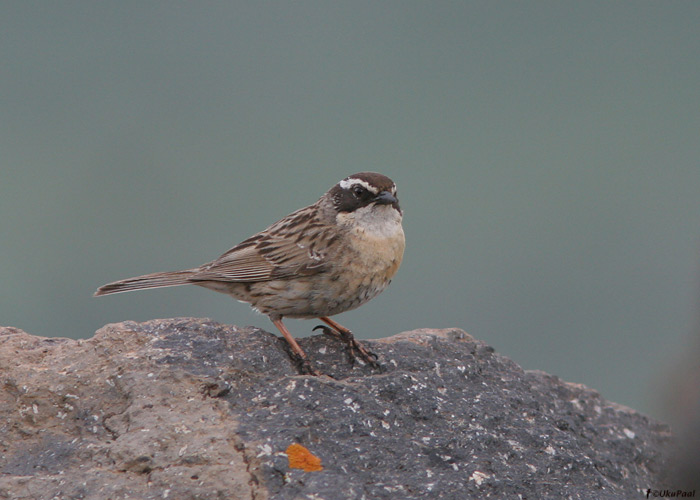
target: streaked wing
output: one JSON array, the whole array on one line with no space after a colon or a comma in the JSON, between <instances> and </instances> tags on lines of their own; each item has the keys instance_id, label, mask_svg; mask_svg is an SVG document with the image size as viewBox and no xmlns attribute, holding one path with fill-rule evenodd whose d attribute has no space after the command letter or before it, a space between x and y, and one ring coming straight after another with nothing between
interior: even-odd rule
<instances>
[{"instance_id":1,"label":"streaked wing","mask_svg":"<svg viewBox=\"0 0 700 500\"><path fill-rule=\"evenodd\" d=\"M317 248L327 248L330 238L325 225L313 219L314 210L308 206L293 213L274 224L264 231L249 238L233 248L214 261L201 267L199 271L189 279L193 281L220 281L247 282L266 281L294 276L315 274L324 270L327 260L327 253L318 251Z\"/></svg>"}]
</instances>

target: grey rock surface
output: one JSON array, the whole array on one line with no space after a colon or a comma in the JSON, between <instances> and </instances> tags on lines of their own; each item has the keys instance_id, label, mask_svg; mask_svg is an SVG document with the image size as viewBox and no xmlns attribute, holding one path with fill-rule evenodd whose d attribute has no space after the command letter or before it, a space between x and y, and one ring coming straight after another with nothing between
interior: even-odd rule
<instances>
[{"instance_id":1,"label":"grey rock surface","mask_svg":"<svg viewBox=\"0 0 700 500\"><path fill-rule=\"evenodd\" d=\"M366 343L379 355L385 371L379 372L361 364L349 365L345 346L323 335L302 339L300 343L326 377L300 376L288 357L284 340L257 328L229 326L202 319L178 318L140 323L129 322L107 325L87 340L37 338L14 328L0 328L0 498L23 499L408 499L441 498L449 499L518 498L622 499L643 497L647 488L661 489L671 437L668 427L630 409L606 401L595 391L540 372L526 371L459 329L417 330ZM322 460L323 471L291 469L285 450L293 443L301 444Z\"/></svg>"}]
</instances>

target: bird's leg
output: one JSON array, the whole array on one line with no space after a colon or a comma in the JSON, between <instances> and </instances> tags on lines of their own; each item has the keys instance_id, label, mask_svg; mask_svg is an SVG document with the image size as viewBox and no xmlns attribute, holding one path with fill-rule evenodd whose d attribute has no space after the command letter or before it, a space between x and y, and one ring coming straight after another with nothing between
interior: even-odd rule
<instances>
[{"instance_id":1,"label":"bird's leg","mask_svg":"<svg viewBox=\"0 0 700 500\"><path fill-rule=\"evenodd\" d=\"M378 356L367 349L355 339L351 331L327 317L320 317L320 319L330 327L319 325L313 329L322 329L323 333L345 342L347 344L351 361L353 363L358 352L360 356L367 364L376 369L381 367L377 362Z\"/></svg>"},{"instance_id":2,"label":"bird's leg","mask_svg":"<svg viewBox=\"0 0 700 500\"><path fill-rule=\"evenodd\" d=\"M296 362L299 367L301 374L308 374L316 376L320 376L320 373L312 367L306 355L294 338L283 323L281 318L275 319L271 318L272 322L282 334L289 345L291 349L291 357Z\"/></svg>"}]
</instances>

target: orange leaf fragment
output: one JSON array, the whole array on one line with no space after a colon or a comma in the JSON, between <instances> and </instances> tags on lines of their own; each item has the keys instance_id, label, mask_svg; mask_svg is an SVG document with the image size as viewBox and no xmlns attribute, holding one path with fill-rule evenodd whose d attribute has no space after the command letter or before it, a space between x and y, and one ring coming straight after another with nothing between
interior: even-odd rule
<instances>
[{"instance_id":1,"label":"orange leaf fragment","mask_svg":"<svg viewBox=\"0 0 700 500\"><path fill-rule=\"evenodd\" d=\"M323 470L321 463L321 459L312 454L309 450L300 444L294 443L289 446L286 450L289 462L289 467L291 468L302 469L307 472L314 471L319 471Z\"/></svg>"}]
</instances>

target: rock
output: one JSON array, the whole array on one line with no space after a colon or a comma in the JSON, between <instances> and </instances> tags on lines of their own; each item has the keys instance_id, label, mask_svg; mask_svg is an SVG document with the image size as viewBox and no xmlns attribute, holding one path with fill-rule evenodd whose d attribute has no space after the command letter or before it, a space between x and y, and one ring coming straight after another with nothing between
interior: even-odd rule
<instances>
[{"instance_id":1,"label":"rock","mask_svg":"<svg viewBox=\"0 0 700 500\"><path fill-rule=\"evenodd\" d=\"M258 328L241 328L199 319L179 318L141 323L127 322L104 326L89 340L39 338L12 328L0 328L0 498L22 499L296 499L543 498L604 499L636 498L648 488L661 488L671 437L668 427L630 409L606 401L595 391L541 372L526 371L459 329L417 330L366 343L381 357L383 373L361 364L350 365L345 346L325 336L304 337L300 343L326 377L300 376L289 358L283 340ZM316 468L291 468L286 449L306 451Z\"/></svg>"}]
</instances>

